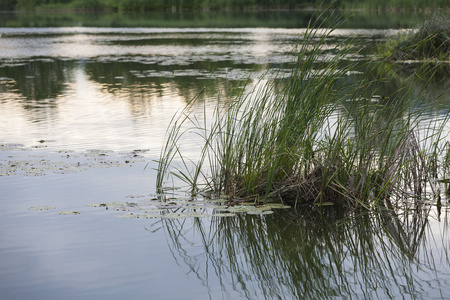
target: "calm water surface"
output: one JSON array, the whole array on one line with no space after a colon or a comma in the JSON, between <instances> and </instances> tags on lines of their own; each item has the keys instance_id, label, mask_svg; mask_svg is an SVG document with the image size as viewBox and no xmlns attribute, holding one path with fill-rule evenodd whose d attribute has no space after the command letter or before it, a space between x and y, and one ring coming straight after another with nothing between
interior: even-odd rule
<instances>
[{"instance_id":1,"label":"calm water surface","mask_svg":"<svg viewBox=\"0 0 450 300\"><path fill-rule=\"evenodd\" d=\"M89 27L80 25L31 27L5 26L0 29L0 250L0 299L234 299L445 299L450 293L450 279L448 206L444 205L439 213L434 206L425 206L416 211L393 214L357 213L350 215L334 210L277 210L273 215L259 216L240 214L234 217L144 218L117 218L126 214L137 214L140 207L161 215L188 210L210 215L213 207L202 202L199 206L160 208L154 188L156 175L154 170L167 126L175 112L204 89L196 109L212 109L217 102L228 99L242 80L256 81L268 68L286 74L296 57L292 50L304 32L303 27L271 20L270 27L255 22L234 27L169 27L141 26ZM396 33L399 27L338 29L330 38L330 49L342 39L355 38L370 44ZM428 116L428 122L440 121L439 106L432 101L450 83L442 79L428 95L436 110ZM50 206L49 210L30 210L37 206ZM57 214L60 212L80 212L74 215ZM25 20L18 17L11 24ZM107 207L95 205L108 202ZM34 15L36 24L42 21Z\"/></svg>"}]
</instances>

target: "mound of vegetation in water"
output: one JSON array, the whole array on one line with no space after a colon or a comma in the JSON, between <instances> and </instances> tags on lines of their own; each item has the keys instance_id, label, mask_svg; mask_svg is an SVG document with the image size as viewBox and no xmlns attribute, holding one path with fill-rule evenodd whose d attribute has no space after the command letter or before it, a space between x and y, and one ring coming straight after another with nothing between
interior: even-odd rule
<instances>
[{"instance_id":1,"label":"mound of vegetation in water","mask_svg":"<svg viewBox=\"0 0 450 300\"><path fill-rule=\"evenodd\" d=\"M431 60L450 61L450 14L447 15L436 13L423 24L418 30L409 32L398 36L392 39L387 43L381 47L381 54L387 59L396 61L399 60Z\"/></svg>"},{"instance_id":2,"label":"mound of vegetation in water","mask_svg":"<svg viewBox=\"0 0 450 300\"><path fill-rule=\"evenodd\" d=\"M421 119L427 106L412 83L417 77L404 80L393 89L389 85L394 78L391 69L382 64L366 65L366 72L369 76L352 76L362 68L354 58L359 52L348 41L341 44L326 44L334 29L321 23L306 30L297 50L298 58L289 75L282 74L275 80L261 78L251 90L249 86L238 91L236 97L227 101L220 101L212 115L205 108L202 115L196 114L196 103L195 99L174 117L168 131L159 162L157 188L161 191L172 175L186 183L192 194L208 192L218 196L255 201L278 201L290 204L341 205L355 207L368 207L380 204L391 206L400 202L438 196L437 177L444 176L438 161L444 148L442 136L447 116L438 124L430 123L424 128ZM192 136L200 138L193 143Z\"/></svg>"}]
</instances>

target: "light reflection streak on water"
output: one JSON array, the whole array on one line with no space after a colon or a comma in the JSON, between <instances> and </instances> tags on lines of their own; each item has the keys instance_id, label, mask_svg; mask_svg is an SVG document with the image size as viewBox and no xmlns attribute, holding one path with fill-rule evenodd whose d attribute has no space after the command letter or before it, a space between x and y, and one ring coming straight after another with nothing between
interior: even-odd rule
<instances>
[{"instance_id":1,"label":"light reflection streak on water","mask_svg":"<svg viewBox=\"0 0 450 300\"><path fill-rule=\"evenodd\" d=\"M254 45L261 44L262 47L257 47L259 51L264 50L258 56L264 55L266 51L275 52L290 51L304 33L306 29L283 29L257 28L227 29L177 28L173 29L141 28L83 28L0 28L1 39L0 54L0 59L12 59L41 56L47 56L77 58L83 58L114 55L153 55L157 54L174 55L187 52L194 55L205 52L213 53L217 52L224 53L224 48L237 53L249 51L255 55L253 45L249 49L246 44ZM208 47L203 48L172 45L150 46L139 46L135 45L131 47L116 46L112 43L123 41L137 41L144 38L148 40L156 39L171 40L201 40L210 41ZM384 36L393 34L393 30L335 30L331 37L368 36ZM214 43L224 39L226 43Z\"/></svg>"}]
</instances>

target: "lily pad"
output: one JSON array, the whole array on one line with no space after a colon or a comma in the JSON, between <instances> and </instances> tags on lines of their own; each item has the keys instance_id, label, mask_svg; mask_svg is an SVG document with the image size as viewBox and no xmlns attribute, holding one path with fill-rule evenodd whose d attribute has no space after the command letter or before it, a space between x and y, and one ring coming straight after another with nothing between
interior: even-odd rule
<instances>
[{"instance_id":1,"label":"lily pad","mask_svg":"<svg viewBox=\"0 0 450 300\"><path fill-rule=\"evenodd\" d=\"M225 199L207 199L209 200L205 200L205 202L214 203L225 203L229 201Z\"/></svg>"},{"instance_id":2,"label":"lily pad","mask_svg":"<svg viewBox=\"0 0 450 300\"><path fill-rule=\"evenodd\" d=\"M162 216L159 214L136 214L130 213L132 214L124 215L119 215L116 217L126 217L130 218L147 219L155 218L159 218Z\"/></svg>"},{"instance_id":3,"label":"lily pad","mask_svg":"<svg viewBox=\"0 0 450 300\"><path fill-rule=\"evenodd\" d=\"M56 209L56 207L52 206L32 206L34 207L29 207L30 210L49 210Z\"/></svg>"},{"instance_id":4,"label":"lily pad","mask_svg":"<svg viewBox=\"0 0 450 300\"><path fill-rule=\"evenodd\" d=\"M136 215L132 214L119 214L121 215L116 215L116 217L121 218L136 218Z\"/></svg>"},{"instance_id":5,"label":"lily pad","mask_svg":"<svg viewBox=\"0 0 450 300\"><path fill-rule=\"evenodd\" d=\"M105 207L108 205L105 203L88 203L90 204L85 204L86 207Z\"/></svg>"},{"instance_id":6,"label":"lily pad","mask_svg":"<svg viewBox=\"0 0 450 300\"><path fill-rule=\"evenodd\" d=\"M144 213L158 213L166 210L162 209L154 208L142 208L138 211Z\"/></svg>"},{"instance_id":7,"label":"lily pad","mask_svg":"<svg viewBox=\"0 0 450 300\"><path fill-rule=\"evenodd\" d=\"M332 202L323 202L321 203L315 203L315 205L320 206L332 206L335 204Z\"/></svg>"},{"instance_id":8,"label":"lily pad","mask_svg":"<svg viewBox=\"0 0 450 300\"><path fill-rule=\"evenodd\" d=\"M210 215L199 212L196 212L194 211L192 212L185 212L185 214L191 217L207 217Z\"/></svg>"},{"instance_id":9,"label":"lily pad","mask_svg":"<svg viewBox=\"0 0 450 300\"><path fill-rule=\"evenodd\" d=\"M291 206L285 204L279 203L267 203L269 204L264 204L263 207L267 207L271 209L284 209L291 208Z\"/></svg>"},{"instance_id":10,"label":"lily pad","mask_svg":"<svg viewBox=\"0 0 450 300\"><path fill-rule=\"evenodd\" d=\"M256 208L253 206L233 206L226 209L229 212L246 212L254 210Z\"/></svg>"},{"instance_id":11,"label":"lily pad","mask_svg":"<svg viewBox=\"0 0 450 300\"><path fill-rule=\"evenodd\" d=\"M190 215L183 213L169 213L162 215L163 218L170 219L188 218L190 217Z\"/></svg>"},{"instance_id":12,"label":"lily pad","mask_svg":"<svg viewBox=\"0 0 450 300\"><path fill-rule=\"evenodd\" d=\"M230 213L215 213L211 216L224 217L232 217L236 216L236 214Z\"/></svg>"},{"instance_id":13,"label":"lily pad","mask_svg":"<svg viewBox=\"0 0 450 300\"><path fill-rule=\"evenodd\" d=\"M271 210L251 210L253 211L248 211L247 214L252 215L267 215L272 214L275 212Z\"/></svg>"},{"instance_id":14,"label":"lily pad","mask_svg":"<svg viewBox=\"0 0 450 300\"><path fill-rule=\"evenodd\" d=\"M168 219L176 219L182 218L201 217L205 217L209 216L209 215L198 212L176 212L172 213L168 213L161 216L162 217Z\"/></svg>"},{"instance_id":15,"label":"lily pad","mask_svg":"<svg viewBox=\"0 0 450 300\"><path fill-rule=\"evenodd\" d=\"M77 215L81 213L82 212L76 211L61 211L57 213L60 215Z\"/></svg>"},{"instance_id":16,"label":"lily pad","mask_svg":"<svg viewBox=\"0 0 450 300\"><path fill-rule=\"evenodd\" d=\"M253 202L243 202L239 204L242 206L255 206L255 203Z\"/></svg>"}]
</instances>

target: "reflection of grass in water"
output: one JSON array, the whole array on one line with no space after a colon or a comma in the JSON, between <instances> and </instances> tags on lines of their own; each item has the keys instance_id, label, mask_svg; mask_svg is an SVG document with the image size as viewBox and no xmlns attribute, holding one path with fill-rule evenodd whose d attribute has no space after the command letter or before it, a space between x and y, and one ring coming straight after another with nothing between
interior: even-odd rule
<instances>
[{"instance_id":1,"label":"reflection of grass in water","mask_svg":"<svg viewBox=\"0 0 450 300\"><path fill-rule=\"evenodd\" d=\"M193 114L195 99L173 118L159 162L157 184L160 190L170 174L187 183L193 194L206 190L232 197L252 198L263 201L271 199L294 203L332 203L366 207L379 204L393 205L407 199L417 199L428 196L429 189L434 194L438 193L435 184L429 180L437 176L439 166L437 162L441 148L441 135L446 118L439 124L431 124L426 128L420 128L424 109L420 91L414 91L412 83L414 78L407 78L392 90L387 90L385 82L392 78L391 69L379 64L365 66L374 76L355 81L348 80L347 74L357 65L350 62L343 64L356 53L347 45L342 45L333 51L327 50L326 41L332 30L321 30L322 23L305 33L298 50L298 62L292 70L290 78L269 81L262 78L254 90L248 93L238 91L238 96L223 105L219 104L211 117L206 110L202 116ZM201 139L197 161L183 154L185 137L195 135ZM187 149L192 152L192 144Z\"/></svg>"},{"instance_id":2,"label":"reflection of grass in water","mask_svg":"<svg viewBox=\"0 0 450 300\"><path fill-rule=\"evenodd\" d=\"M446 241L449 236L442 234L442 253L433 244L438 233L432 233L428 220L429 210L419 204L414 210L392 210L346 214L335 209L306 209L301 212L281 213L264 217L242 215L232 218L213 218L210 223L204 219L196 219L191 222L176 220L165 220L150 231L161 225L167 232L169 245L178 264L200 279L212 294L219 284L223 295L233 298L237 292L241 297L251 299L328 299L345 296L373 298L393 298L408 295L421 298L425 289L441 289L439 280L447 280L448 274L439 274L435 264L445 261L443 269L448 268ZM447 218L444 225L448 227Z\"/></svg>"}]
</instances>

